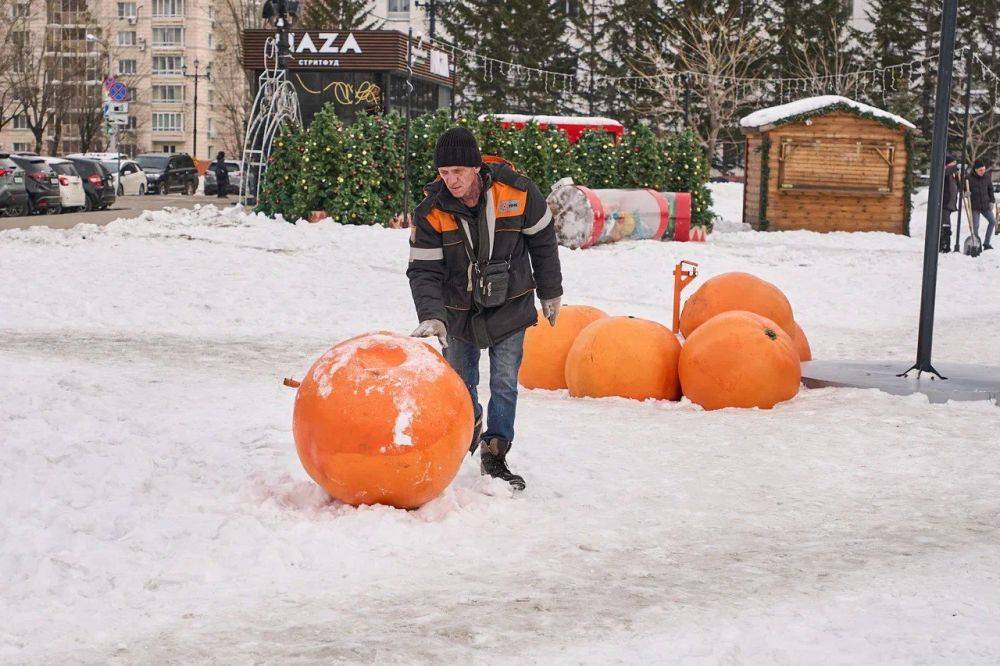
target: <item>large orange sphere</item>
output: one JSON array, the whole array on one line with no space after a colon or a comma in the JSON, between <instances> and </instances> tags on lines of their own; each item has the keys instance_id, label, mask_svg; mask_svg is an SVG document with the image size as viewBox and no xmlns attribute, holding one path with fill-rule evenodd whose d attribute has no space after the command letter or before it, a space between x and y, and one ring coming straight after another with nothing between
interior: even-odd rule
<instances>
[{"instance_id":1,"label":"large orange sphere","mask_svg":"<svg viewBox=\"0 0 1000 666\"><path fill-rule=\"evenodd\" d=\"M808 341L807 337L797 322L795 323L792 338L796 349L799 355L800 361L808 361L812 360L811 348Z\"/></svg>"},{"instance_id":2,"label":"large orange sphere","mask_svg":"<svg viewBox=\"0 0 1000 666\"><path fill-rule=\"evenodd\" d=\"M580 332L592 322L608 316L605 312L593 307L567 305L562 307L554 327L550 325L540 311L538 315L538 324L527 329L524 342L524 350L518 378L521 385L530 389L540 388L553 390L567 388L565 376L566 358L573 343Z\"/></svg>"},{"instance_id":3,"label":"large orange sphere","mask_svg":"<svg viewBox=\"0 0 1000 666\"><path fill-rule=\"evenodd\" d=\"M386 333L371 333L347 340L330 349L314 363L298 389L293 416L293 432L299 457L309 476L335 498L351 505L383 503L401 508L416 508L437 496L452 482L469 447L473 428L473 409L469 392L457 374L437 351L420 340Z\"/></svg>"},{"instance_id":4,"label":"large orange sphere","mask_svg":"<svg viewBox=\"0 0 1000 666\"><path fill-rule=\"evenodd\" d=\"M642 400L651 398L673 400L681 398L677 369L681 347L677 337L667 328L656 322L629 317L606 317L594 321L580 332L567 355L566 366L566 379L570 394L576 397L605 397L616 396Z\"/></svg>"},{"instance_id":5,"label":"large orange sphere","mask_svg":"<svg viewBox=\"0 0 1000 666\"><path fill-rule=\"evenodd\" d=\"M729 407L756 407L768 409L780 402L791 399L798 393L801 379L800 360L791 337L772 321L750 312L732 311L717 315L698 327L686 341L680 356L679 373L684 395L707 410Z\"/></svg>"},{"instance_id":6,"label":"large orange sphere","mask_svg":"<svg viewBox=\"0 0 1000 666\"><path fill-rule=\"evenodd\" d=\"M698 327L716 315L726 311L739 310L752 312L772 320L787 333L791 334L794 326L794 320L791 305L781 290L772 284L747 273L739 272L731 272L718 275L706 281L685 303L680 318L680 329L685 338L689 337Z\"/></svg>"}]
</instances>

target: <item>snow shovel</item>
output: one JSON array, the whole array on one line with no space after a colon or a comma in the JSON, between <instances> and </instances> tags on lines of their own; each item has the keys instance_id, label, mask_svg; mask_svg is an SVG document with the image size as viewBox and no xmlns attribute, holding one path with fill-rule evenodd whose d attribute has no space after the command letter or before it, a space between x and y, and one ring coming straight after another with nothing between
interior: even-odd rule
<instances>
[{"instance_id":1,"label":"snow shovel","mask_svg":"<svg viewBox=\"0 0 1000 666\"><path fill-rule=\"evenodd\" d=\"M969 236L965 241L963 247L963 254L973 257L978 257L982 252L982 241L975 232L973 226L972 217L971 200L968 194L968 183L966 183L966 187L962 197L962 200L967 217L967 221L969 229Z\"/></svg>"}]
</instances>

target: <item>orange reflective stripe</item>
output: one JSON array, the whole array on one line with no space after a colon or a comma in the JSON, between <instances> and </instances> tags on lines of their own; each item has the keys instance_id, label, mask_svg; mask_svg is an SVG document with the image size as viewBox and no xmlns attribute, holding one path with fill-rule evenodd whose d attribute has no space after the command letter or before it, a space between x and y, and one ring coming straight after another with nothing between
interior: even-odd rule
<instances>
[{"instance_id":1,"label":"orange reflective stripe","mask_svg":"<svg viewBox=\"0 0 1000 666\"><path fill-rule=\"evenodd\" d=\"M495 181L492 186L493 192L495 213L497 218L512 217L524 214L526 206L527 196L527 192L505 184Z\"/></svg>"},{"instance_id":2,"label":"orange reflective stripe","mask_svg":"<svg viewBox=\"0 0 1000 666\"><path fill-rule=\"evenodd\" d=\"M430 211L426 216L429 224L439 233L450 231L454 231L458 229L457 223L453 215L435 208Z\"/></svg>"}]
</instances>

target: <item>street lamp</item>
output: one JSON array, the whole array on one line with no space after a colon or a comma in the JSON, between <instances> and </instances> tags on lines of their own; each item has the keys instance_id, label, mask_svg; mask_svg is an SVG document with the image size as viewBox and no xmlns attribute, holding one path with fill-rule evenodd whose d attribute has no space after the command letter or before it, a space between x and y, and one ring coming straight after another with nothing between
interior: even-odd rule
<instances>
[{"instance_id":1,"label":"street lamp","mask_svg":"<svg viewBox=\"0 0 1000 666\"><path fill-rule=\"evenodd\" d=\"M188 74L186 62L182 65L182 75L187 78L194 78L194 102L193 125L193 142L192 157L196 158L197 154L197 131L198 109L198 85L200 77L211 81L210 63L204 74L200 74L199 69L200 63L197 58L193 60L194 68L194 74Z\"/></svg>"}]
</instances>

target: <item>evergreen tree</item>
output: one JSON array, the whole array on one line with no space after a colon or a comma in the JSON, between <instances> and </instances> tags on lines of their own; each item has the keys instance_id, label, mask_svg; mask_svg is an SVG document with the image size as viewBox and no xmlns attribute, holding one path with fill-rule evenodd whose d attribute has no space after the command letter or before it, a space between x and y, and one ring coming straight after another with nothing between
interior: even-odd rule
<instances>
[{"instance_id":1,"label":"evergreen tree","mask_svg":"<svg viewBox=\"0 0 1000 666\"><path fill-rule=\"evenodd\" d=\"M617 153L613 135L607 132L595 130L589 130L584 132L573 148L573 154L580 171L580 177L579 184L592 188L610 188L618 186L617 177Z\"/></svg>"},{"instance_id":2,"label":"evergreen tree","mask_svg":"<svg viewBox=\"0 0 1000 666\"><path fill-rule=\"evenodd\" d=\"M501 3L483 0L452 0L442 18L442 25L458 47L489 57L527 67L573 75L576 70L576 51L571 45L573 25L566 15L564 2L540 3L529 0L511 0ZM461 84L466 103L471 103L486 112L514 112L536 114L558 113L570 110L572 106L572 90L565 87L561 79L539 77L517 67L510 68L494 63L476 61L474 69L462 64L460 68Z\"/></svg>"},{"instance_id":3,"label":"evergreen tree","mask_svg":"<svg viewBox=\"0 0 1000 666\"><path fill-rule=\"evenodd\" d=\"M693 132L683 132L659 144L658 152L665 157L664 169L667 175L662 190L674 192L690 192L692 201L692 225L701 226L710 231L712 224L712 198L707 186L709 175L709 166L702 147Z\"/></svg>"},{"instance_id":4,"label":"evergreen tree","mask_svg":"<svg viewBox=\"0 0 1000 666\"><path fill-rule=\"evenodd\" d=\"M305 215L295 208L294 195L301 185L296 175L301 168L304 149L302 142L305 133L300 126L288 126L274 141L270 158L261 185L260 198L255 210L270 216L282 214L288 222L294 222Z\"/></svg>"},{"instance_id":5,"label":"evergreen tree","mask_svg":"<svg viewBox=\"0 0 1000 666\"><path fill-rule=\"evenodd\" d=\"M304 28L333 28L345 30L367 30L380 29L384 22L374 15L374 2L370 0L306 0L299 25Z\"/></svg>"},{"instance_id":6,"label":"evergreen tree","mask_svg":"<svg viewBox=\"0 0 1000 666\"><path fill-rule=\"evenodd\" d=\"M649 188L661 191L665 190L668 180L671 164L665 152L664 145L647 126L639 125L625 132L616 149L618 167L614 186L620 188Z\"/></svg>"}]
</instances>

